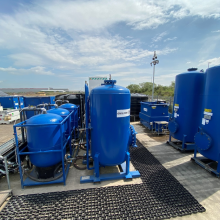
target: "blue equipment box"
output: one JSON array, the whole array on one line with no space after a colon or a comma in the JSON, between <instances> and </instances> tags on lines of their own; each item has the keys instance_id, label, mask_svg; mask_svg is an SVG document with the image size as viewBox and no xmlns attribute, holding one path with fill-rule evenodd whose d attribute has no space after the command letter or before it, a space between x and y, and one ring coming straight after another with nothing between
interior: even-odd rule
<instances>
[{"instance_id":1,"label":"blue equipment box","mask_svg":"<svg viewBox=\"0 0 220 220\"><path fill-rule=\"evenodd\" d=\"M11 108L12 109L19 109L19 101L18 97L10 96L6 96L8 97L0 97L0 102L2 107L3 105L3 109Z\"/></svg>"},{"instance_id":2,"label":"blue equipment box","mask_svg":"<svg viewBox=\"0 0 220 220\"><path fill-rule=\"evenodd\" d=\"M169 119L168 110L169 104L166 103L162 101L158 101L156 102L141 102L141 112L139 113L140 121L144 126L151 130L153 130L155 127L154 121L167 121L168 123Z\"/></svg>"},{"instance_id":3,"label":"blue equipment box","mask_svg":"<svg viewBox=\"0 0 220 220\"><path fill-rule=\"evenodd\" d=\"M24 107L35 107L40 104L55 104L55 96L51 96L39 97L35 96L37 97L23 97L24 105ZM30 111L28 112L26 112L27 119L33 116L34 116L34 112ZM50 108L54 108L52 105Z\"/></svg>"}]
</instances>

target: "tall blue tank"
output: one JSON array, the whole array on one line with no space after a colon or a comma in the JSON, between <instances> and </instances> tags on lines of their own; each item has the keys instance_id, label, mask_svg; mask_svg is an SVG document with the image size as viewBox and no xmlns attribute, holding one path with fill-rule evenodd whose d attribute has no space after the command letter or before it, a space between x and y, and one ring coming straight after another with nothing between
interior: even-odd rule
<instances>
[{"instance_id":1,"label":"tall blue tank","mask_svg":"<svg viewBox=\"0 0 220 220\"><path fill-rule=\"evenodd\" d=\"M74 111L76 112L71 115L72 123L71 121L71 125L73 128L75 124L75 128L78 128L78 107L76 105L68 103L64 104L58 107L61 108L68 110L70 112Z\"/></svg>"},{"instance_id":2,"label":"tall blue tank","mask_svg":"<svg viewBox=\"0 0 220 220\"><path fill-rule=\"evenodd\" d=\"M27 133L27 140L28 148L30 152L44 151L55 150L60 150L61 148L61 138L60 129L59 125L52 125L54 124L62 122L62 117L58 115L48 113L50 114L41 114L34 116L27 120L27 125L52 124L51 125L39 126L28 126L26 127ZM38 167L49 167L61 162L62 158L61 153L59 152L56 152L52 153L30 154L30 157L31 163ZM65 137L64 130L62 136L64 142Z\"/></svg>"},{"instance_id":3,"label":"tall blue tank","mask_svg":"<svg viewBox=\"0 0 220 220\"><path fill-rule=\"evenodd\" d=\"M176 76L175 82L174 103L172 118L168 125L169 130L172 137L178 140L185 142L194 142L194 135L196 134L200 120L200 114L202 103L204 87L205 73L196 71L196 67L188 70L188 72L183 73Z\"/></svg>"},{"instance_id":4,"label":"tall blue tank","mask_svg":"<svg viewBox=\"0 0 220 220\"><path fill-rule=\"evenodd\" d=\"M220 116L220 104L219 100L220 94L220 66L217 66L207 69L206 73L206 77L205 88L203 99L203 104L201 109L202 115L200 113L200 117L199 130L197 134L196 132L195 139L195 143L198 151L204 156L209 159L220 162L220 136L218 126L219 128ZM220 171L220 167L218 167L218 172Z\"/></svg>"},{"instance_id":5,"label":"tall blue tank","mask_svg":"<svg viewBox=\"0 0 220 220\"><path fill-rule=\"evenodd\" d=\"M126 153L128 150L130 131L130 93L129 89L113 84L117 82L114 80L106 80L102 86L94 88L90 94L90 105L91 133L91 149L92 157L94 158L96 153L99 153L99 163L104 166L118 165L122 163L126 160Z\"/></svg>"}]
</instances>

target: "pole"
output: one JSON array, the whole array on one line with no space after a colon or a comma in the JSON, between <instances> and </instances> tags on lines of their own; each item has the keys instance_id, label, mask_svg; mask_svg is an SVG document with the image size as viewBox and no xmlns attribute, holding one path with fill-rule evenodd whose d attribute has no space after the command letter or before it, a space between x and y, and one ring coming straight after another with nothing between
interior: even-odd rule
<instances>
[{"instance_id":1,"label":"pole","mask_svg":"<svg viewBox=\"0 0 220 220\"><path fill-rule=\"evenodd\" d=\"M153 70L153 81L152 94L152 101L153 103L154 95L154 81L155 69L155 65L154 63Z\"/></svg>"}]
</instances>

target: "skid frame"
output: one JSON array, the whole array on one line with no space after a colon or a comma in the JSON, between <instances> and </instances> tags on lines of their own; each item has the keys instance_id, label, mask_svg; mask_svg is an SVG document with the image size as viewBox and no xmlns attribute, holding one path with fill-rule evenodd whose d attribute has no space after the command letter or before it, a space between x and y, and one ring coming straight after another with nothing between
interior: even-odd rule
<instances>
[{"instance_id":1,"label":"skid frame","mask_svg":"<svg viewBox=\"0 0 220 220\"><path fill-rule=\"evenodd\" d=\"M210 159L203 157L197 157L197 148L195 148L194 153L194 157L191 158L192 162L193 161L201 167L203 168L209 172L213 174L217 177L219 178L220 176L220 154L218 157L218 161L214 161ZM213 163L217 163L217 167L216 168L218 169L215 169L210 166Z\"/></svg>"},{"instance_id":2,"label":"skid frame","mask_svg":"<svg viewBox=\"0 0 220 220\"><path fill-rule=\"evenodd\" d=\"M93 182L94 183L108 180L125 179L129 179L141 177L139 171L130 171L130 154L131 153L127 152L126 157L126 161L120 165L119 165L122 171L123 172L118 173L102 174L100 174L99 169L100 165L99 164L99 154L96 154L94 160L94 167L95 167L94 171L94 175L88 176L81 176L80 181L80 183L89 183Z\"/></svg>"},{"instance_id":3,"label":"skid frame","mask_svg":"<svg viewBox=\"0 0 220 220\"><path fill-rule=\"evenodd\" d=\"M65 170L65 161L64 148L65 150L67 145L69 142L70 150L70 155L72 158L72 152L71 141L72 137L71 124L71 116L74 112L73 110L61 123L47 124L43 124L33 125L29 124L29 125L26 124L27 120L21 122L13 126L14 128L14 132L16 147L17 158L19 167L20 178L21 182L21 188L24 189L24 186L28 186L43 185L57 183L62 183L66 186L66 180L68 173L70 164L67 163ZM69 123L69 127L68 136L66 140L64 142L62 138L60 138L61 142L61 148L58 150L37 151L35 152L23 152L28 148L27 144L22 150L19 149L19 145L17 132L17 128L20 127L22 128L36 126L34 127L47 126L59 126L60 130L61 137L62 137L63 131L63 125L65 122ZM28 177L25 179L23 174L23 170L20 157L22 155L38 154L47 153L55 153L53 152L58 152L63 155L62 156L62 166L63 176L58 179L52 181L44 182L39 182L32 180ZM74 126L73 131L75 128Z\"/></svg>"},{"instance_id":4,"label":"skid frame","mask_svg":"<svg viewBox=\"0 0 220 220\"><path fill-rule=\"evenodd\" d=\"M181 151L182 152L194 151L195 147L195 143L189 143L185 142L185 139L186 135L184 135L183 140L184 141L174 141L170 140L172 139L171 133L169 136L169 140L167 141L167 145L168 144L176 149Z\"/></svg>"}]
</instances>

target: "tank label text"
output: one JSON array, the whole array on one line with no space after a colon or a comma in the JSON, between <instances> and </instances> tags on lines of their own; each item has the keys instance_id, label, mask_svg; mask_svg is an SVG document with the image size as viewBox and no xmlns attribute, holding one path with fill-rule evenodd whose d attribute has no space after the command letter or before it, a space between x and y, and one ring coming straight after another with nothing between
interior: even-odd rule
<instances>
[{"instance_id":1,"label":"tank label text","mask_svg":"<svg viewBox=\"0 0 220 220\"><path fill-rule=\"evenodd\" d=\"M121 117L125 117L130 116L130 109L125 109L123 110L117 110L117 118Z\"/></svg>"},{"instance_id":2,"label":"tank label text","mask_svg":"<svg viewBox=\"0 0 220 220\"><path fill-rule=\"evenodd\" d=\"M208 115L212 116L214 114L209 112L204 111L205 116L206 115Z\"/></svg>"},{"instance_id":3,"label":"tank label text","mask_svg":"<svg viewBox=\"0 0 220 220\"><path fill-rule=\"evenodd\" d=\"M174 107L174 109L179 109L179 104L175 104Z\"/></svg>"},{"instance_id":4,"label":"tank label text","mask_svg":"<svg viewBox=\"0 0 220 220\"><path fill-rule=\"evenodd\" d=\"M147 108L143 108L143 110L147 112L149 110Z\"/></svg>"}]
</instances>

